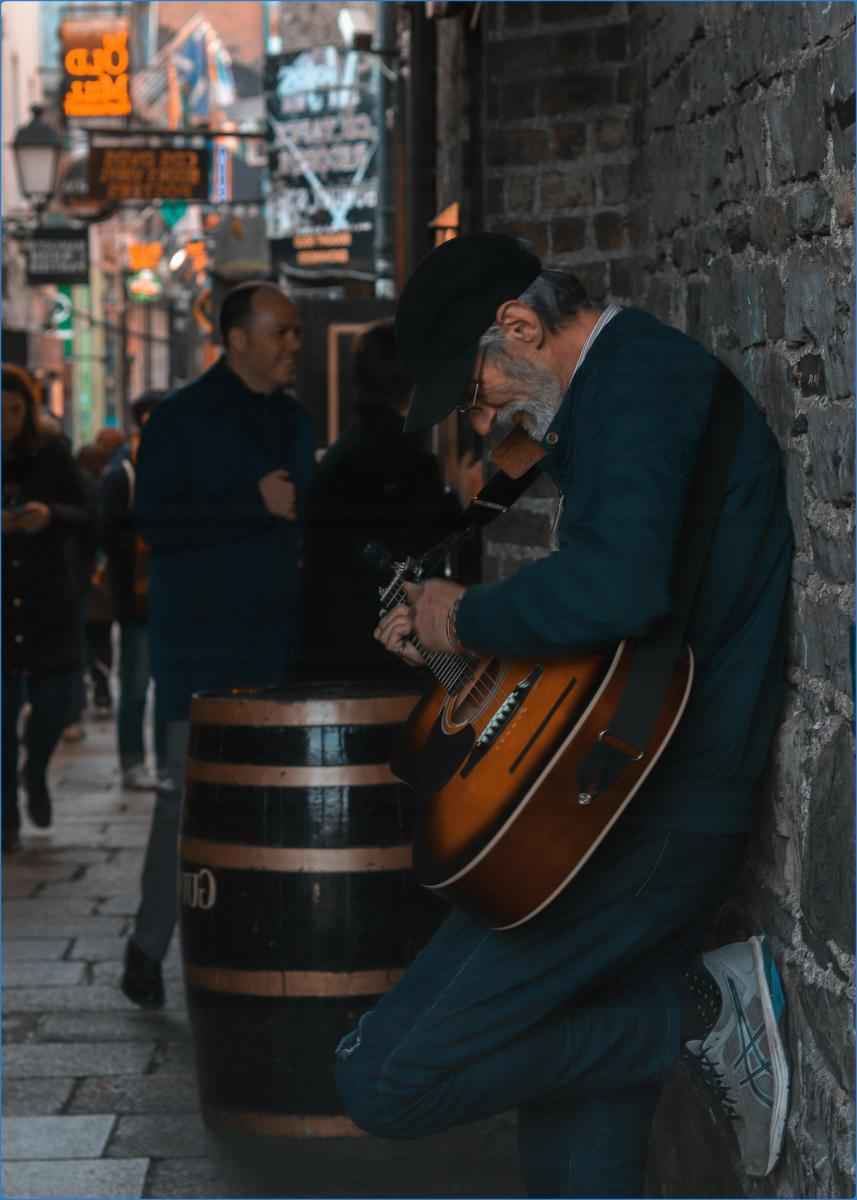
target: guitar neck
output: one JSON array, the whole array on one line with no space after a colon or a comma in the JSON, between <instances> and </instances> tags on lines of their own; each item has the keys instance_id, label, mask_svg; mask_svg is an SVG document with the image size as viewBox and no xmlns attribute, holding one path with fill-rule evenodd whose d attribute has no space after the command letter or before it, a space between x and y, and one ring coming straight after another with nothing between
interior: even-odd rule
<instances>
[{"instance_id":1,"label":"guitar neck","mask_svg":"<svg viewBox=\"0 0 857 1200\"><path fill-rule=\"evenodd\" d=\"M455 695L474 678L477 666L480 660L479 656L468 651L434 652L425 648L415 634L411 634L408 639L420 655L425 664L448 694ZM381 593L381 614L385 614L401 603L409 606L409 600L402 586L402 577L398 574L389 587Z\"/></svg>"}]
</instances>

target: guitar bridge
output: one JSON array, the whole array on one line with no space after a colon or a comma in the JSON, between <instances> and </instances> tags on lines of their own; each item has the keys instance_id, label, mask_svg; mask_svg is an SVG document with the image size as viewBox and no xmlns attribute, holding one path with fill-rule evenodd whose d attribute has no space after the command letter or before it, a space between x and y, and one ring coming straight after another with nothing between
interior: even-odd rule
<instances>
[{"instance_id":1,"label":"guitar bridge","mask_svg":"<svg viewBox=\"0 0 857 1200\"><path fill-rule=\"evenodd\" d=\"M465 779L488 751L509 723L512 717L543 673L543 669L537 665L528 675L515 686L493 715L477 739L467 763L461 773Z\"/></svg>"}]
</instances>

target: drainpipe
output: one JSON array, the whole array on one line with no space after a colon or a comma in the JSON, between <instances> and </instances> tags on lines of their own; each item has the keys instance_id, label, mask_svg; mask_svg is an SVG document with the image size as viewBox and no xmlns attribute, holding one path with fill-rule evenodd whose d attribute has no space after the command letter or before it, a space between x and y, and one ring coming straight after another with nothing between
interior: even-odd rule
<instances>
[{"instance_id":1,"label":"drainpipe","mask_svg":"<svg viewBox=\"0 0 857 1200\"><path fill-rule=\"evenodd\" d=\"M396 294L395 236L395 164L392 140L392 132L395 115L394 103L395 95L387 63L393 62L395 57L396 15L397 5L390 0L381 0L377 5L378 13L376 52L381 56L378 64L381 122L379 132L379 143L376 151L378 175L378 204L376 216L374 254L375 260L375 296L381 298L394 298Z\"/></svg>"}]
</instances>

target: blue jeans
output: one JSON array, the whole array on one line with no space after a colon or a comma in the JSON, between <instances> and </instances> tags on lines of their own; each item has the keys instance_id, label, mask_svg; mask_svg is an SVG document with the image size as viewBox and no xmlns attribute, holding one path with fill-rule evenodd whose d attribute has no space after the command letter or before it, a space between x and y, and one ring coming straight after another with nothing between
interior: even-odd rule
<instances>
[{"instance_id":1,"label":"blue jeans","mask_svg":"<svg viewBox=\"0 0 857 1200\"><path fill-rule=\"evenodd\" d=\"M336 1081L352 1120L368 1132L395 1138L422 1136L518 1107L522 1172L530 1194L545 1197L641 1197L648 1133L661 1084L672 1075L680 1047L680 975L689 958L701 948L715 906L740 858L745 838L639 829L619 824L568 888L544 912L517 930L493 932L481 918L456 909L398 982L337 1048Z\"/></svg>"},{"instance_id":2,"label":"blue jeans","mask_svg":"<svg viewBox=\"0 0 857 1200\"><path fill-rule=\"evenodd\" d=\"M18 801L17 766L19 753L18 720L20 709L26 699L32 706L26 725L25 736L27 751L25 774L42 783L50 760L64 729L73 719L78 681L78 671L4 676L2 688L3 714L2 825L5 838L15 837L20 825Z\"/></svg>"},{"instance_id":3,"label":"blue jeans","mask_svg":"<svg viewBox=\"0 0 857 1200\"><path fill-rule=\"evenodd\" d=\"M119 698L117 724L118 748L121 769L126 770L145 761L144 732L144 718L150 671L148 633L146 623L129 623L120 625ZM158 764L162 765L164 758L164 726L155 713L155 753Z\"/></svg>"}]
</instances>

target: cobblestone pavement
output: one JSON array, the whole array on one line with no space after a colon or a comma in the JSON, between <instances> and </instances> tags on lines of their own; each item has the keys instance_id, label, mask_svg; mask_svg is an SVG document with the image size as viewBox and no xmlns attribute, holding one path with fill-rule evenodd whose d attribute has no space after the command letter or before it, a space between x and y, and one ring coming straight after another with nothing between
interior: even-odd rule
<instances>
[{"instance_id":1,"label":"cobblestone pavement","mask_svg":"<svg viewBox=\"0 0 857 1200\"><path fill-rule=\"evenodd\" d=\"M179 948L175 938L164 967L168 1006L156 1013L142 1011L126 1001L117 988L122 956L137 899L139 874L153 800L152 794L121 791L115 759L113 723L88 723L85 741L59 749L51 770L55 822L46 832L25 823L20 852L3 860L3 1197L503 1197L524 1195L517 1168L513 1117L506 1116L417 1142L393 1142L368 1137L331 1139L263 1139L215 1134L199 1117L188 1021L184 1007Z\"/></svg>"}]
</instances>

